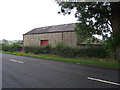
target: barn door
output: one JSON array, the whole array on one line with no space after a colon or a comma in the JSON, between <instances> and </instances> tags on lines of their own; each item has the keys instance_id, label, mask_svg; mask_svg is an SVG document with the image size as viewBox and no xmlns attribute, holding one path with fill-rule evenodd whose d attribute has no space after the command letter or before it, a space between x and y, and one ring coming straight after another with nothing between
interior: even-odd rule
<instances>
[{"instance_id":1,"label":"barn door","mask_svg":"<svg viewBox=\"0 0 120 90\"><path fill-rule=\"evenodd\" d=\"M47 45L48 44L48 40L41 40L40 46L41 45Z\"/></svg>"}]
</instances>

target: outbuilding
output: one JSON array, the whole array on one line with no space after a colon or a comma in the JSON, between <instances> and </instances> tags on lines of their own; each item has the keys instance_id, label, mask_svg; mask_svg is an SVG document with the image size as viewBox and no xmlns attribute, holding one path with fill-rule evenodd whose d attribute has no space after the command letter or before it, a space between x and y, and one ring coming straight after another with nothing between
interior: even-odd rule
<instances>
[{"instance_id":1,"label":"outbuilding","mask_svg":"<svg viewBox=\"0 0 120 90\"><path fill-rule=\"evenodd\" d=\"M72 46L76 46L77 44L77 36L75 32L74 33L75 24L73 23L71 24L64 24L60 25L48 26L44 27L36 28L28 32L23 35L23 45L26 46L41 46L43 45L50 44L51 46L55 46L56 44L61 42L65 44L66 45Z\"/></svg>"}]
</instances>

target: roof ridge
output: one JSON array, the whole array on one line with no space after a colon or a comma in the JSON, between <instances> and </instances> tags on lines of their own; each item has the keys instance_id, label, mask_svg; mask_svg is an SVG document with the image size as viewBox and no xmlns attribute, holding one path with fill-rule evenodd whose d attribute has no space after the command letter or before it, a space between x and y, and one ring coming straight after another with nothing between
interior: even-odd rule
<instances>
[{"instance_id":1,"label":"roof ridge","mask_svg":"<svg viewBox=\"0 0 120 90\"><path fill-rule=\"evenodd\" d=\"M67 24L60 24L54 25L44 26L36 28L33 29L35 29L47 27L59 26L72 24L76 24L74 23L67 23L69 24L65 23Z\"/></svg>"},{"instance_id":2,"label":"roof ridge","mask_svg":"<svg viewBox=\"0 0 120 90\"><path fill-rule=\"evenodd\" d=\"M74 27L75 23L70 23L68 24L61 24L57 25L47 26L36 28L35 28L30 31L24 34L37 34L44 33L55 32L59 32L72 31L74 30ZM74 25L73 26L73 24L74 24ZM65 27L65 25L66 25L66 26Z\"/></svg>"}]
</instances>

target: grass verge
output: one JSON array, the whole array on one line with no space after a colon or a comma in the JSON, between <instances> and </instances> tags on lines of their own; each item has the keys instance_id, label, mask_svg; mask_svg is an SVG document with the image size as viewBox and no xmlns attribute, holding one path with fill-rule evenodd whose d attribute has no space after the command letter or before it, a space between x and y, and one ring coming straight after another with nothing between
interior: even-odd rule
<instances>
[{"instance_id":1,"label":"grass verge","mask_svg":"<svg viewBox=\"0 0 120 90\"><path fill-rule=\"evenodd\" d=\"M39 58L43 59L47 59L60 61L71 62L72 63L85 64L97 66L101 66L113 68L118 69L120 69L120 63L119 63L116 61L105 61L101 60L103 61L97 60L93 60L90 58L91 59L87 58L65 58L53 55L38 55L29 53L17 52L10 52L2 51L2 53L13 54L14 55L27 56Z\"/></svg>"}]
</instances>

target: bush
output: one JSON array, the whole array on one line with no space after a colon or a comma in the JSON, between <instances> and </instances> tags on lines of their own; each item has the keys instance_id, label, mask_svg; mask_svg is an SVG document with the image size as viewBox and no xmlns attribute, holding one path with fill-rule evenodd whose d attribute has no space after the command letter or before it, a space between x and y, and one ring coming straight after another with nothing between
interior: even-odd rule
<instances>
[{"instance_id":1,"label":"bush","mask_svg":"<svg viewBox=\"0 0 120 90\"><path fill-rule=\"evenodd\" d=\"M13 43L12 49L14 50L12 51L19 51L23 48L22 47L19 43Z\"/></svg>"},{"instance_id":2,"label":"bush","mask_svg":"<svg viewBox=\"0 0 120 90\"><path fill-rule=\"evenodd\" d=\"M20 51L22 48L22 46L18 45L20 44L14 43L12 44L2 44L2 51L11 51L9 52Z\"/></svg>"},{"instance_id":3,"label":"bush","mask_svg":"<svg viewBox=\"0 0 120 90\"><path fill-rule=\"evenodd\" d=\"M104 47L87 47L85 48L80 48L76 49L75 55L77 56L90 57L100 57L98 58L106 57L107 56L106 49L105 51Z\"/></svg>"},{"instance_id":4,"label":"bush","mask_svg":"<svg viewBox=\"0 0 120 90\"><path fill-rule=\"evenodd\" d=\"M0 43L0 51L2 51L2 43Z\"/></svg>"},{"instance_id":5,"label":"bush","mask_svg":"<svg viewBox=\"0 0 120 90\"><path fill-rule=\"evenodd\" d=\"M117 31L116 29L117 32L112 34L108 39L107 37L107 39L104 43L104 47L106 48L107 54L111 57L113 57L115 59L119 59L119 52L117 51L117 47L119 47L120 45L120 27Z\"/></svg>"},{"instance_id":6,"label":"bush","mask_svg":"<svg viewBox=\"0 0 120 90\"><path fill-rule=\"evenodd\" d=\"M27 46L24 47L24 52L27 53L29 52L29 47Z\"/></svg>"},{"instance_id":7,"label":"bush","mask_svg":"<svg viewBox=\"0 0 120 90\"><path fill-rule=\"evenodd\" d=\"M74 56L75 51L74 53L74 48L67 46L62 43L58 43L54 49L53 50L53 54L65 57L74 57L75 55Z\"/></svg>"},{"instance_id":8,"label":"bush","mask_svg":"<svg viewBox=\"0 0 120 90\"><path fill-rule=\"evenodd\" d=\"M27 53L33 53L35 49L33 46L25 46L24 48L24 52Z\"/></svg>"},{"instance_id":9,"label":"bush","mask_svg":"<svg viewBox=\"0 0 120 90\"><path fill-rule=\"evenodd\" d=\"M75 57L76 56L81 57L79 56L84 57L99 57L100 58L108 56L107 55L106 51L104 47L92 47L92 46L81 48L75 48L67 46L62 43L58 43L54 49L52 51L53 54L58 55L64 57Z\"/></svg>"},{"instance_id":10,"label":"bush","mask_svg":"<svg viewBox=\"0 0 120 90\"><path fill-rule=\"evenodd\" d=\"M41 54L50 54L52 49L53 48L49 45L45 45L47 46L25 46L24 48L24 52L28 53Z\"/></svg>"},{"instance_id":11,"label":"bush","mask_svg":"<svg viewBox=\"0 0 120 90\"><path fill-rule=\"evenodd\" d=\"M58 43L54 48L49 45L43 46L28 46L24 47L24 51L27 53L42 54L51 54L58 55L64 57L77 57L75 56L80 57L99 57L100 58L108 56L107 55L107 53L105 49L103 48L105 47L91 47L93 46L88 47L84 48L86 47L82 48L75 48L67 46L62 43Z\"/></svg>"},{"instance_id":12,"label":"bush","mask_svg":"<svg viewBox=\"0 0 120 90\"><path fill-rule=\"evenodd\" d=\"M44 51L43 49L43 54L50 54L52 49L52 45L51 47L48 43L46 46L43 46Z\"/></svg>"}]
</instances>

